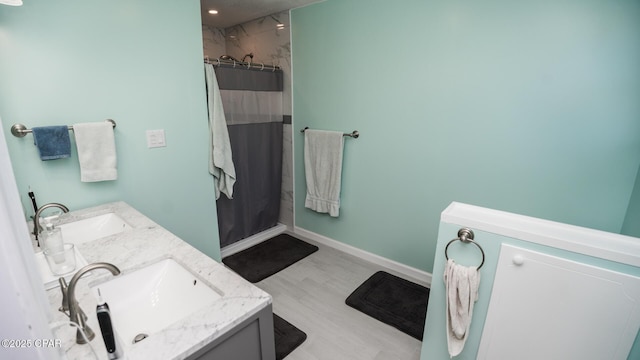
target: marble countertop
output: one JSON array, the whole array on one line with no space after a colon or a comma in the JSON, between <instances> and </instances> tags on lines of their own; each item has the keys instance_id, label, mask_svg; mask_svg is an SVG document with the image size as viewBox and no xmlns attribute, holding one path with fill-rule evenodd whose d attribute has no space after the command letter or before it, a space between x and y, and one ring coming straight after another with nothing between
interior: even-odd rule
<instances>
[{"instance_id":1,"label":"marble countertop","mask_svg":"<svg viewBox=\"0 0 640 360\"><path fill-rule=\"evenodd\" d=\"M210 305L159 332L151 334L146 340L129 346L124 355L129 359L184 359L267 306L272 302L271 296L253 285L160 226L124 202L117 202L67 213L59 220L62 224L112 212L123 219L134 228L130 231L75 245L88 263L107 262L116 265L124 274L167 258L172 258L208 284L222 291L224 296ZM79 280L76 289L76 298L88 317L87 323L97 335L90 343L100 359L108 359L95 312L97 303L89 285L105 281L113 277L107 270L99 269ZM61 350L68 359L94 359L90 345L79 345L75 343L76 329L68 325L61 325L53 330L55 338L61 340ZM52 316L51 323L69 319L59 311L62 296L58 287L47 291Z\"/></svg>"}]
</instances>

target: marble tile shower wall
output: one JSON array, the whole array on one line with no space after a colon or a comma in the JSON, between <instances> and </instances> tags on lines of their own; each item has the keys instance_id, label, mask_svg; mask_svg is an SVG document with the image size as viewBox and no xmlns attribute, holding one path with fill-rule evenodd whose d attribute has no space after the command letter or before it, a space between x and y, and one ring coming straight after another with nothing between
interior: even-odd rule
<instances>
[{"instance_id":1,"label":"marble tile shower wall","mask_svg":"<svg viewBox=\"0 0 640 360\"><path fill-rule=\"evenodd\" d=\"M284 84L283 91L283 113L290 119L292 114L291 71L291 49L289 12L285 11L257 19L225 29L217 29L203 26L203 35L204 55L214 59L226 54L241 60L246 54L253 53L253 63L275 64L281 67L283 71ZM293 227L293 164L292 141L292 122L285 122L283 129L283 160L280 223Z\"/></svg>"},{"instance_id":2,"label":"marble tile shower wall","mask_svg":"<svg viewBox=\"0 0 640 360\"><path fill-rule=\"evenodd\" d=\"M225 38L223 29L211 28L207 26L202 26L203 44L203 48L205 57L209 57L211 59L217 58L221 55L226 54L226 49Z\"/></svg>"}]
</instances>

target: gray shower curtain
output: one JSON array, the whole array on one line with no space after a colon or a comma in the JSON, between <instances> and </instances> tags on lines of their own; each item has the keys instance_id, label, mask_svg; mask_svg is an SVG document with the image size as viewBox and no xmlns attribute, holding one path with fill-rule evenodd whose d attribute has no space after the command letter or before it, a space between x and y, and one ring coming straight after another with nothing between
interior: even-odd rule
<instances>
[{"instance_id":1,"label":"gray shower curtain","mask_svg":"<svg viewBox=\"0 0 640 360\"><path fill-rule=\"evenodd\" d=\"M283 75L281 70L273 71L265 71L228 67L216 67L215 71L219 86L230 138L233 160L236 172L236 180L232 200L222 195L217 201L218 224L221 248L277 225L280 208L282 165L283 117L282 98Z\"/></svg>"}]
</instances>

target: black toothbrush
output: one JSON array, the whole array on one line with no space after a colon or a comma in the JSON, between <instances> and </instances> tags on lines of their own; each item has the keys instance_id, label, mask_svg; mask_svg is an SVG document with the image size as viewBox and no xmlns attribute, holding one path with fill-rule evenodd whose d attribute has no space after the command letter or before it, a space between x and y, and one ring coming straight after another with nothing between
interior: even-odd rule
<instances>
[{"instance_id":1,"label":"black toothbrush","mask_svg":"<svg viewBox=\"0 0 640 360\"><path fill-rule=\"evenodd\" d=\"M28 196L30 197L34 211L34 213L37 212L38 208L35 197L35 196L32 190L31 189L29 185L29 189Z\"/></svg>"},{"instance_id":2,"label":"black toothbrush","mask_svg":"<svg viewBox=\"0 0 640 360\"><path fill-rule=\"evenodd\" d=\"M114 332L110 314L110 310L108 304L103 300L99 288L98 291L98 304L96 308L97 316L101 332L108 355L109 359L114 359L118 357L117 348L115 334Z\"/></svg>"},{"instance_id":3,"label":"black toothbrush","mask_svg":"<svg viewBox=\"0 0 640 360\"><path fill-rule=\"evenodd\" d=\"M28 195L31 200L34 212L34 219L33 217L34 225L34 231L35 239L37 243L37 246L40 247L38 236L38 234L36 224L37 219L35 219L35 214L37 213L38 207L36 201L35 196L29 185L29 190Z\"/></svg>"}]
</instances>

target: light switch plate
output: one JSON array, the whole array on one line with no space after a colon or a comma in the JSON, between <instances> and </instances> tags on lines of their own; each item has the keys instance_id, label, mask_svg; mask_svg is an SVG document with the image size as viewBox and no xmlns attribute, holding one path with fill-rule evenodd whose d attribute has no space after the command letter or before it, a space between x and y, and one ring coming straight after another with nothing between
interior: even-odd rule
<instances>
[{"instance_id":1,"label":"light switch plate","mask_svg":"<svg viewBox=\"0 0 640 360\"><path fill-rule=\"evenodd\" d=\"M147 130L146 132L147 144L148 148L166 147L166 145L164 129L160 129L156 130Z\"/></svg>"}]
</instances>

